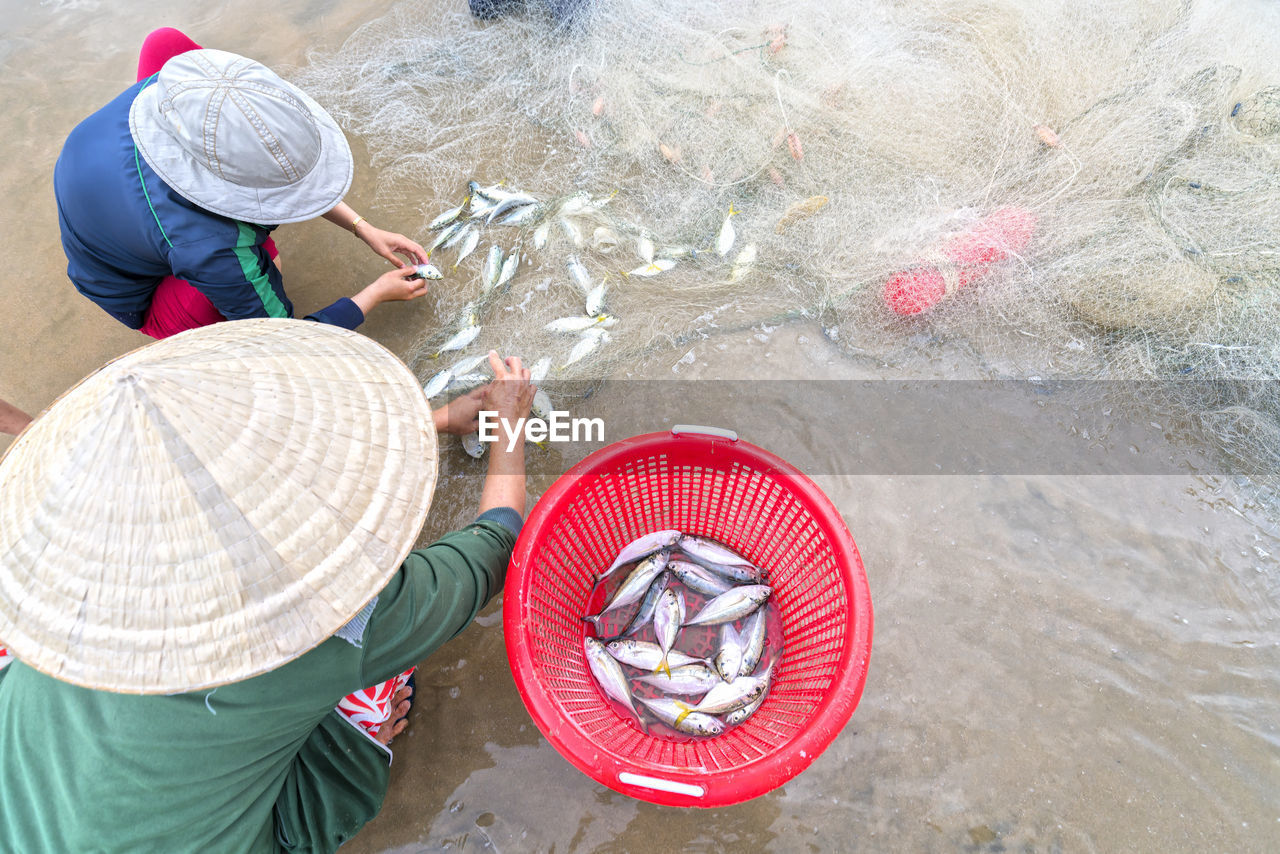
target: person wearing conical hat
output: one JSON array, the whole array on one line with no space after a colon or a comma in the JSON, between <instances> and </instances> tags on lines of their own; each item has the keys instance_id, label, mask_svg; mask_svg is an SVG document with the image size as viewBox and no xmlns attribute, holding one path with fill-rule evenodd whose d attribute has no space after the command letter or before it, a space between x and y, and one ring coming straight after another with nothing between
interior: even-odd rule
<instances>
[{"instance_id":1,"label":"person wearing conical hat","mask_svg":"<svg viewBox=\"0 0 1280 854\"><path fill-rule=\"evenodd\" d=\"M279 225L322 217L351 232L397 267L353 295L306 316L310 319L356 329L374 306L387 301L416 299L427 292L426 282L413 277L415 265L427 262L427 252L410 238L375 227L343 201L353 178L353 157L342 131L320 104L261 64L233 53L202 48L176 29L155 30L143 44L136 83L78 125L69 136L54 168L54 187L68 276L77 290L121 322L156 339L226 319L293 316L293 305L286 295L272 232Z\"/></svg>"},{"instance_id":2,"label":"person wearing conical hat","mask_svg":"<svg viewBox=\"0 0 1280 854\"><path fill-rule=\"evenodd\" d=\"M502 585L526 501L522 437L493 444L476 521L424 548L413 550L437 480L436 430L420 385L406 367L375 341L337 327L282 318L223 323L186 332L127 354L84 379L35 420L0 459L0 641L16 658L0 671L0 852L323 852L335 850L378 812L388 786L391 736L403 729L409 691L393 684L393 717L375 733L337 705L344 694L397 676L465 628ZM534 390L520 361L489 354L497 379L484 390L483 405L509 421L528 415Z\"/></svg>"}]
</instances>

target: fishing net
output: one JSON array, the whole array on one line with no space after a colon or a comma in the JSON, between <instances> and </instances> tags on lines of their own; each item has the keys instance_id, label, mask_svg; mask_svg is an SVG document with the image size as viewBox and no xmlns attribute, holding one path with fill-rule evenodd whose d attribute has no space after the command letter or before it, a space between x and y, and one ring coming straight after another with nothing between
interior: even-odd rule
<instances>
[{"instance_id":1,"label":"fishing net","mask_svg":"<svg viewBox=\"0 0 1280 854\"><path fill-rule=\"evenodd\" d=\"M446 277L433 288L436 324L425 331L411 362L424 379L459 359L489 349L550 360L550 381L596 379L700 337L798 318L813 319L850 355L889 364L926 365L947 348L963 347L982 376L1160 380L1157 388L1237 459L1272 466L1279 445L1280 403L1273 389L1280 346L1280 39L1280 9L1263 3L1023 2L818 3L811 0L690 4L676 0L584 0L568 23L534 3L493 21L474 21L461 3L408 2L356 32L337 53L313 56L297 81L366 144L379 174L379 204L427 246L436 238L430 221L467 198L469 183L533 195L541 204L520 226L477 220L478 248L454 268L457 246L432 253ZM556 318L585 317L587 290L568 274L572 256L606 289L600 311L617 320L606 333L546 331ZM492 243L521 260L513 279L484 293L482 268ZM465 348L439 353L450 337L473 324L480 330ZM666 258L675 265L649 277L640 273Z\"/></svg>"}]
</instances>

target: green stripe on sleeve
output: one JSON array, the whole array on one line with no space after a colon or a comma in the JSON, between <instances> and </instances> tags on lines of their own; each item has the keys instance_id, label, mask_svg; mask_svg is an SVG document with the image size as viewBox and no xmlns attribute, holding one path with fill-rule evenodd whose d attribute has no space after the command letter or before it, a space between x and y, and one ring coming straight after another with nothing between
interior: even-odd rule
<instances>
[{"instance_id":1,"label":"green stripe on sleeve","mask_svg":"<svg viewBox=\"0 0 1280 854\"><path fill-rule=\"evenodd\" d=\"M252 228L242 222L237 222L238 230L238 238L234 250L246 278L256 291L269 317L287 318L289 313L272 288L268 275L261 269L257 255L251 250L256 244L256 234Z\"/></svg>"}]
</instances>

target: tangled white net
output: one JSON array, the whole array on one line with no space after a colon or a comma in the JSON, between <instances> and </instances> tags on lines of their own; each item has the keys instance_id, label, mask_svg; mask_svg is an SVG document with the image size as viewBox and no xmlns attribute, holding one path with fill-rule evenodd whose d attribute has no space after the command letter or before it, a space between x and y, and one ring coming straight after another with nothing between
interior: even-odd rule
<instances>
[{"instance_id":1,"label":"tangled white net","mask_svg":"<svg viewBox=\"0 0 1280 854\"><path fill-rule=\"evenodd\" d=\"M800 317L816 319L847 352L889 362L928 361L944 346L962 345L991 376L1153 379L1238 460L1268 468L1280 457L1280 398L1273 389L1280 352L1280 38L1280 9L1270 3L1095 1L1065 4L1013 0L892 2L584 0L576 26L557 27L538 5L491 22L474 21L462 6L408 2L356 32L336 54L314 57L297 81L367 144L379 176L379 204L414 222L424 246L436 238L427 223L465 199L469 182L536 197L520 226L474 220L479 247L453 270L457 245L432 254L447 277L435 288L440 326L426 331L414 364L424 378L487 347L550 359L551 380L602 378L627 359L719 330ZM601 311L618 319L607 334L546 331L555 318L587 316L585 298L608 274ZM513 279L484 293L481 272L492 242L521 259ZM652 276L623 275L649 264L646 240L675 266ZM433 358L450 337L475 325L471 343ZM586 267L590 281L579 287L568 274L571 255ZM727 252L716 251L726 217L736 236ZM1216 379L1260 381L1213 389Z\"/></svg>"}]
</instances>

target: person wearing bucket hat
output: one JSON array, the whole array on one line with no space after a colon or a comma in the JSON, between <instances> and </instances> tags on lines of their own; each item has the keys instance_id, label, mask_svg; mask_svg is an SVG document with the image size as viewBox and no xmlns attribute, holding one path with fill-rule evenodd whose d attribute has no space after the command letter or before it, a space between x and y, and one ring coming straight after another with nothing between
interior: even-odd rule
<instances>
[{"instance_id":1,"label":"person wearing bucket hat","mask_svg":"<svg viewBox=\"0 0 1280 854\"><path fill-rule=\"evenodd\" d=\"M425 281L413 278L414 265L428 261L422 246L402 235L376 228L342 201L353 178L353 158L343 133L326 111L306 94L259 63L233 53L203 48L175 29L164 28L147 37L139 63L139 81L72 130L54 168L54 189L69 278L78 290L122 323L156 338L226 319L293 316L293 306L285 293L272 232L278 225L322 217L352 232L396 267L354 295L306 316L310 319L355 329L375 305L388 301L413 299L427 293Z\"/></svg>"},{"instance_id":2,"label":"person wearing bucket hat","mask_svg":"<svg viewBox=\"0 0 1280 854\"><path fill-rule=\"evenodd\" d=\"M526 502L522 440L494 444L475 522L413 551L438 476L436 435L420 385L400 361L371 339L333 326L283 319L252 319L195 329L124 355L83 380L35 420L0 461L0 640L15 656L0 672L0 851L226 851L230 852L333 851L379 811L389 780L388 733L373 734L336 706L346 692L399 674L464 629L502 585ZM485 391L485 405L507 420L527 416L534 390L520 361L489 354L497 378ZM406 715L405 691L396 691L396 718Z\"/></svg>"}]
</instances>

